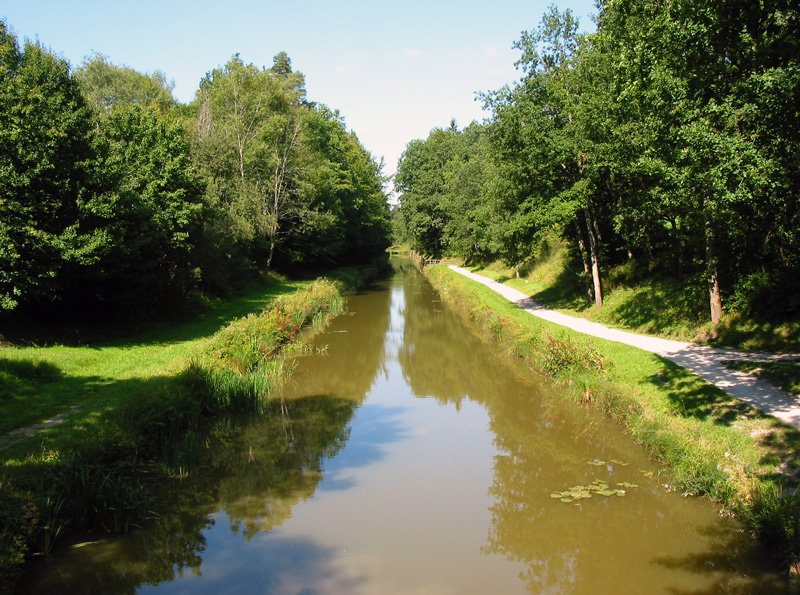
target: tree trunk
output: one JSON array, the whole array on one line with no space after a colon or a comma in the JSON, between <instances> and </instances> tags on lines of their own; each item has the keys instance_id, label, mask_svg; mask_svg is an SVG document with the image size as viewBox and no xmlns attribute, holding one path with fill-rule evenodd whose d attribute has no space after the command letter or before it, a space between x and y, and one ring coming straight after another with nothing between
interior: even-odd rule
<instances>
[{"instance_id":1,"label":"tree trunk","mask_svg":"<svg viewBox=\"0 0 800 595\"><path fill-rule=\"evenodd\" d=\"M591 262L591 274L594 290L594 295L595 307L600 308L603 302L602 288L599 267L599 259L597 241L594 231L596 224L592 220L588 206L583 209L586 220L589 243Z\"/></svg>"},{"instance_id":2,"label":"tree trunk","mask_svg":"<svg viewBox=\"0 0 800 595\"><path fill-rule=\"evenodd\" d=\"M715 247L713 230L711 218L708 212L708 199L705 200L704 207L706 218L705 226L706 230L705 238L706 242L706 260L709 288L710 310L712 324L717 325L721 321L722 313L722 307L716 254Z\"/></svg>"},{"instance_id":3,"label":"tree trunk","mask_svg":"<svg viewBox=\"0 0 800 595\"><path fill-rule=\"evenodd\" d=\"M590 280L592 276L590 264L582 231L577 218L574 221L578 243L582 259L587 287L587 295L590 302L594 301L594 297L592 288L592 284Z\"/></svg>"}]
</instances>

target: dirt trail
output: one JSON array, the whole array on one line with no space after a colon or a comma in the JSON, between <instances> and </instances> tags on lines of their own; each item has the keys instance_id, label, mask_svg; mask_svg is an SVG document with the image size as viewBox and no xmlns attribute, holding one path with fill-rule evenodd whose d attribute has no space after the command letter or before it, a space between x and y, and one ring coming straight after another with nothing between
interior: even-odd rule
<instances>
[{"instance_id":1,"label":"dirt trail","mask_svg":"<svg viewBox=\"0 0 800 595\"><path fill-rule=\"evenodd\" d=\"M522 292L457 266L449 266L452 270L486 286L508 299L535 316L586 334L634 346L659 355L687 369L736 398L792 426L800 428L800 399L750 374L726 368L721 362L730 360L773 361L800 359L800 354L758 354L741 351L715 348L638 334L609 328L597 323L559 313L543 306Z\"/></svg>"}]
</instances>

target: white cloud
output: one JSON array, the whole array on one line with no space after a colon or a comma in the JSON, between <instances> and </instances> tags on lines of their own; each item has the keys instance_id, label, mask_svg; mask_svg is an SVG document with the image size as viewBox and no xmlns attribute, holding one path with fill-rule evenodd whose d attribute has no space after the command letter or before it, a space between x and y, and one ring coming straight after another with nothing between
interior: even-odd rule
<instances>
[{"instance_id":1,"label":"white cloud","mask_svg":"<svg viewBox=\"0 0 800 595\"><path fill-rule=\"evenodd\" d=\"M405 54L413 58L418 58L424 56L424 54L421 50L413 49L404 49Z\"/></svg>"},{"instance_id":2,"label":"white cloud","mask_svg":"<svg viewBox=\"0 0 800 595\"><path fill-rule=\"evenodd\" d=\"M358 72L356 68L352 66L344 64L340 64L335 67L334 72L337 74L353 73Z\"/></svg>"},{"instance_id":3,"label":"white cloud","mask_svg":"<svg viewBox=\"0 0 800 595\"><path fill-rule=\"evenodd\" d=\"M485 49L485 53L490 56L493 57L497 57L501 54L496 46L487 46Z\"/></svg>"}]
</instances>

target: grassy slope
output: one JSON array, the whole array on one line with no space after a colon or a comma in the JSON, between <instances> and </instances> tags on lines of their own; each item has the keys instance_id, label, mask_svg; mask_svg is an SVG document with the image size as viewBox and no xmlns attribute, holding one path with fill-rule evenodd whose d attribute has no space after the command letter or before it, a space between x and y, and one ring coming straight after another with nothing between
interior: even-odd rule
<instances>
[{"instance_id":1,"label":"grassy slope","mask_svg":"<svg viewBox=\"0 0 800 595\"><path fill-rule=\"evenodd\" d=\"M277 296L294 291L308 283L302 282L278 282L219 305L189 321L148 330L137 336L97 345L8 348L0 350L0 436L14 429L39 423L75 405L80 405L80 412L70 416L70 421L80 422L90 416L119 403L148 384L171 377L183 368L187 359L199 349L209 337L232 319L260 309Z\"/></svg>"},{"instance_id":2,"label":"grassy slope","mask_svg":"<svg viewBox=\"0 0 800 595\"><path fill-rule=\"evenodd\" d=\"M537 370L547 372L577 401L590 402L624 424L637 441L645 445L656 457L670 465L669 484L688 494L704 494L723 504L728 510L741 514L746 524L767 543L779 558L796 572L800 569L800 537L797 533L797 497L784 499L784 494L795 489L800 471L800 431L785 426L736 400L685 370L655 355L626 345L586 336L531 316L486 287L463 278L443 267L429 267L426 273L444 297L507 347L514 355L523 357ZM553 353L558 353L560 362L568 362L562 368L552 371ZM602 370L593 364L602 360Z\"/></svg>"},{"instance_id":3,"label":"grassy slope","mask_svg":"<svg viewBox=\"0 0 800 595\"><path fill-rule=\"evenodd\" d=\"M630 273L621 266L605 275L604 304L599 310L590 305L583 294L582 272L569 267L567 252L563 245L557 245L542 254L535 264L523 268L524 276L515 279L514 270L499 263L470 268L472 271L500 281L525 293L547 306L566 314L585 318L611 327L673 339L748 350L800 353L800 321L786 321L782 323L768 323L731 315L727 316L717 330L719 337L711 341L712 330L707 311L707 297L703 291L698 292L697 285L679 284L675 282L630 284ZM800 397L800 361L787 363L759 365L753 372ZM733 363L732 367L741 369L744 364Z\"/></svg>"}]
</instances>

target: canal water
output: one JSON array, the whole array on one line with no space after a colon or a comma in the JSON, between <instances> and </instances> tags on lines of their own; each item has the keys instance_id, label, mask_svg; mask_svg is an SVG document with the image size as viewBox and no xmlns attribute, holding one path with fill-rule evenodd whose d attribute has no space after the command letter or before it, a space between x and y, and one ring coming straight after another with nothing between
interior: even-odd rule
<instances>
[{"instance_id":1,"label":"canal water","mask_svg":"<svg viewBox=\"0 0 800 595\"><path fill-rule=\"evenodd\" d=\"M30 593L231 593L308 594L721 593L780 593L787 588L761 552L733 520L722 518L711 502L665 491L663 470L614 423L563 398L518 363L504 358L453 313L409 262L398 259L394 276L349 299L349 312L314 339L315 353L299 360L289 383L264 416L218 419L210 426L197 470L164 486L162 515L143 529L119 538L91 538L53 555L42 574L24 587Z\"/></svg>"}]
</instances>

